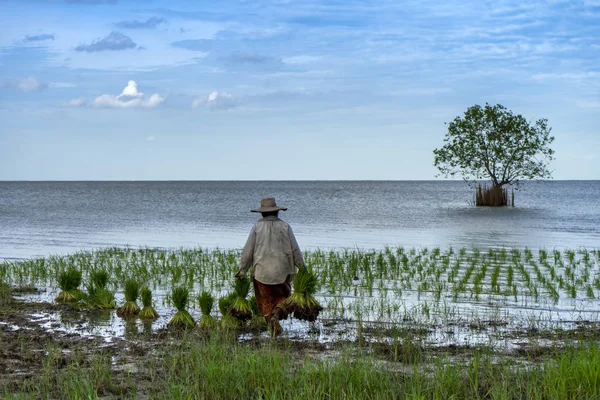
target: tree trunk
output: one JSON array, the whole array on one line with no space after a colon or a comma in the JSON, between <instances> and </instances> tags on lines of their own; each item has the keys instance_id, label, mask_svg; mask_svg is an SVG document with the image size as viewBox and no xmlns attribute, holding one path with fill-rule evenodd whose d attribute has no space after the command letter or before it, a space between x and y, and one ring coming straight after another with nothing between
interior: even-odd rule
<instances>
[{"instance_id":1,"label":"tree trunk","mask_svg":"<svg viewBox=\"0 0 600 400\"><path fill-rule=\"evenodd\" d=\"M494 206L492 207L506 206L511 204L511 201L509 201L508 190L498 185L493 185L489 188L487 185L483 185L479 184L476 188L475 199L475 205L478 206ZM514 192L513 194L512 199L512 203L514 206Z\"/></svg>"}]
</instances>

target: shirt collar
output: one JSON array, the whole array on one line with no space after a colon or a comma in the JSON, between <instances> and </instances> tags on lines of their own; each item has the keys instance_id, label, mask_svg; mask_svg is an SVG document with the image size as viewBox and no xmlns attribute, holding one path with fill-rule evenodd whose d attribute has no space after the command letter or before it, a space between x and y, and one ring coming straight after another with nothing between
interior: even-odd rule
<instances>
[{"instance_id":1,"label":"shirt collar","mask_svg":"<svg viewBox=\"0 0 600 400\"><path fill-rule=\"evenodd\" d=\"M280 220L280 218L276 216L266 216L268 217L263 217L262 220L269 221L275 221Z\"/></svg>"}]
</instances>

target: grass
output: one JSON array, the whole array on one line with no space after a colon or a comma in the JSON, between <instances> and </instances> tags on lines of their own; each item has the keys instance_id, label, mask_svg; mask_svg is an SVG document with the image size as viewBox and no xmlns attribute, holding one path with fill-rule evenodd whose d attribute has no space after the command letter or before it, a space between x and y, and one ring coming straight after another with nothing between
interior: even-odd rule
<instances>
[{"instance_id":1,"label":"grass","mask_svg":"<svg viewBox=\"0 0 600 400\"><path fill-rule=\"evenodd\" d=\"M418 365L407 365L401 362L383 362L368 350L353 345L341 348L335 357L320 359L286 344L274 343L258 347L240 344L230 335L216 331L211 335L189 334L167 344L156 345L137 358L135 373L120 372L112 367L111 354L101 350L88 354L76 349L66 358L59 348L49 347L42 361L40 372L21 380L17 386L0 388L0 396L5 399L37 398L43 392L44 397L61 399L110 397L127 398L217 399L350 399L591 399L600 397L600 350L596 345L569 347L556 352L537 364L500 361L487 350L476 351L467 359L458 362L450 357L442 357L434 361L425 369Z\"/></svg>"},{"instance_id":2,"label":"grass","mask_svg":"<svg viewBox=\"0 0 600 400\"><path fill-rule=\"evenodd\" d=\"M10 287L6 284L0 280L0 307L5 306L6 306L12 303L12 297Z\"/></svg>"}]
</instances>

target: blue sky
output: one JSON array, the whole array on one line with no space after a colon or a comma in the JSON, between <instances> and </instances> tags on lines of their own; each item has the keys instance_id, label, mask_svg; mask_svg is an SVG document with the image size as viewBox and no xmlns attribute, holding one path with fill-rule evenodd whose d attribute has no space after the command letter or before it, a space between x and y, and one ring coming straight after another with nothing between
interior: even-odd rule
<instances>
[{"instance_id":1,"label":"blue sky","mask_svg":"<svg viewBox=\"0 0 600 400\"><path fill-rule=\"evenodd\" d=\"M265 179L434 179L433 149L441 146L448 122L474 104L500 103L531 120L547 118L555 136L556 160L552 163L555 179L600 179L600 0L580 1L329 1L299 0L245 1L2 0L0 10L0 180Z\"/></svg>"}]
</instances>

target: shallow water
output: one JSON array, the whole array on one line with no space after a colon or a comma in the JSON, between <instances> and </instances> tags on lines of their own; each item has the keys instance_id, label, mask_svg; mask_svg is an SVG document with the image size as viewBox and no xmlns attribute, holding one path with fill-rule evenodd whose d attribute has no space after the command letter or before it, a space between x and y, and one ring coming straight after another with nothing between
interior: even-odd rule
<instances>
[{"instance_id":1,"label":"shallow water","mask_svg":"<svg viewBox=\"0 0 600 400\"><path fill-rule=\"evenodd\" d=\"M342 181L277 182L0 182L0 259L63 254L85 249L130 245L167 248L175 247L240 248L257 216L247 211L257 207L261 197L275 196L279 204L290 209L281 215L293 226L301 248L380 248L386 245L409 247L473 247L558 248L599 247L600 240L600 181L567 181L525 182L515 194L517 208L478 208L468 205L474 195L472 189L463 181L411 181L397 182L370 181L364 182Z\"/></svg>"}]
</instances>

